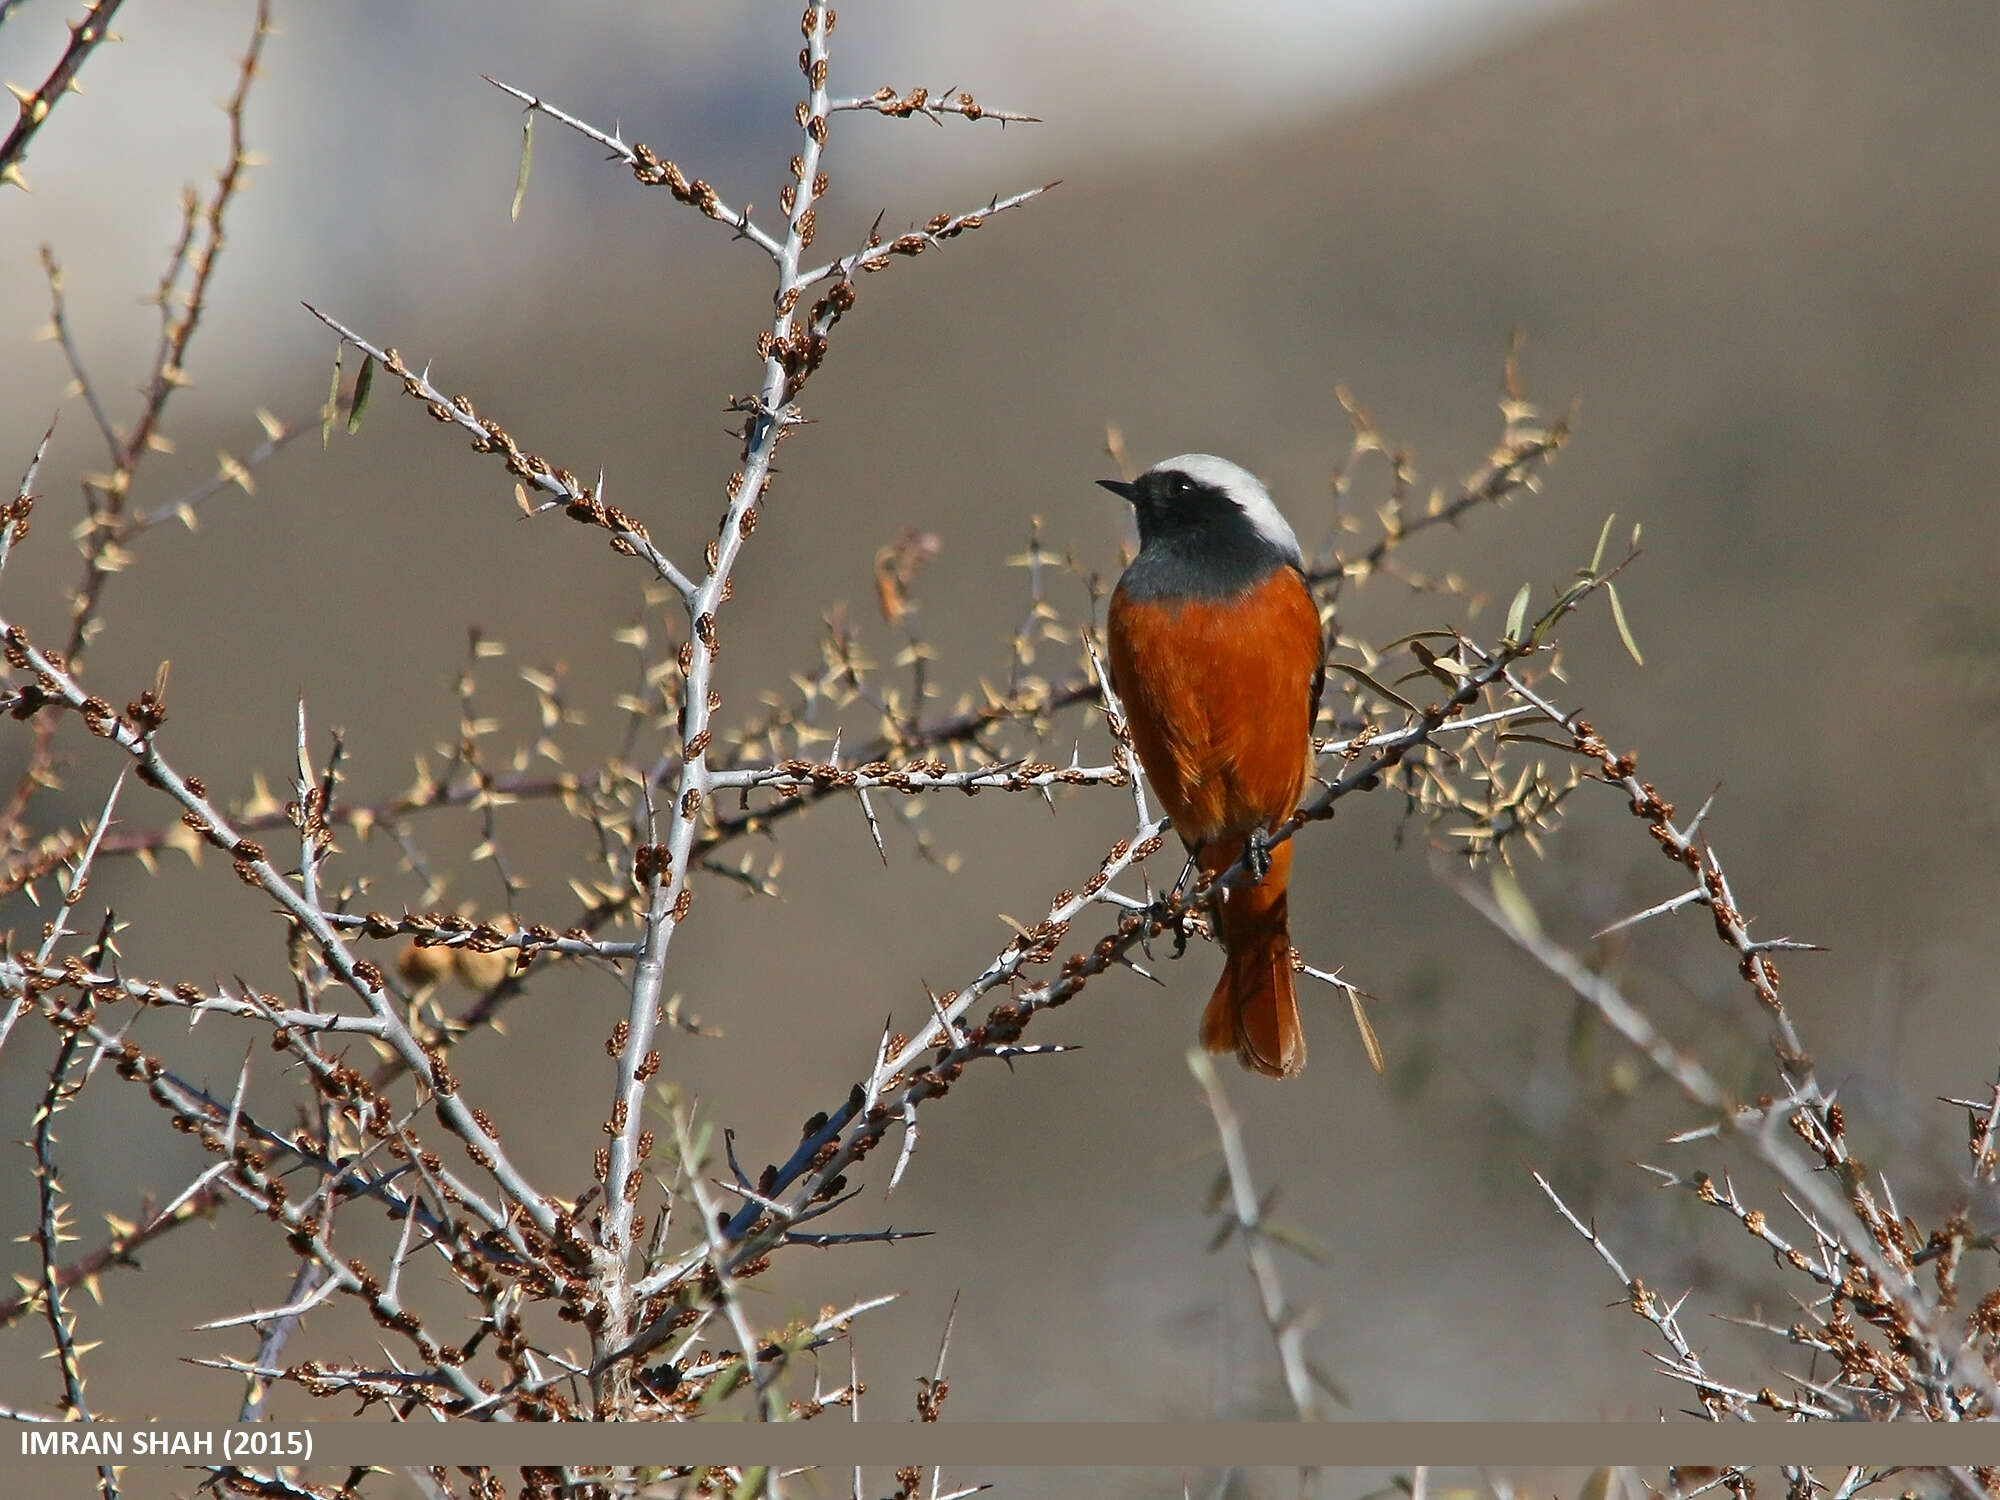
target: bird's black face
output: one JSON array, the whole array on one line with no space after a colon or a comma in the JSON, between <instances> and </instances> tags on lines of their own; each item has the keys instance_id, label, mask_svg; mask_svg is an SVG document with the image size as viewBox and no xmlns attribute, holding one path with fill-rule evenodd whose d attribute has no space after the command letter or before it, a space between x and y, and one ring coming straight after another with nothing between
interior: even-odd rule
<instances>
[{"instance_id":1,"label":"bird's black face","mask_svg":"<svg viewBox=\"0 0 2000 1500\"><path fill-rule=\"evenodd\" d=\"M1099 480L1100 485L1134 504L1143 547L1159 540L1177 539L1191 541L1207 535L1222 539L1249 528L1240 506L1223 488L1201 482L1181 471L1153 469L1130 481Z\"/></svg>"},{"instance_id":2,"label":"bird's black face","mask_svg":"<svg viewBox=\"0 0 2000 1500\"><path fill-rule=\"evenodd\" d=\"M1236 594L1266 577L1274 567L1297 564L1296 553L1265 534L1228 489L1174 468L1154 468L1132 481L1099 480L1099 484L1134 505L1142 549L1120 586L1136 596L1215 597Z\"/></svg>"}]
</instances>

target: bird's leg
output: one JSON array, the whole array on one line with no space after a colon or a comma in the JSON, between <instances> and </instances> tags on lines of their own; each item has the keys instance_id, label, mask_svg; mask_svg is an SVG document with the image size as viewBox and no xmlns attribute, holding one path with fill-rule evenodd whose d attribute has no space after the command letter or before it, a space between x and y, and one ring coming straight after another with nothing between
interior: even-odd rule
<instances>
[{"instance_id":1,"label":"bird's leg","mask_svg":"<svg viewBox=\"0 0 2000 1500\"><path fill-rule=\"evenodd\" d=\"M1245 851L1248 869L1254 884L1261 884L1269 874L1272 864L1271 839L1268 830L1258 827L1252 829L1246 838Z\"/></svg>"},{"instance_id":2,"label":"bird's leg","mask_svg":"<svg viewBox=\"0 0 2000 1500\"><path fill-rule=\"evenodd\" d=\"M1183 868L1173 887L1169 897L1170 904L1181 900L1189 878L1197 869L1197 851L1191 848ZM1179 959L1184 956L1190 939L1185 924L1188 913L1183 909L1174 920L1175 959Z\"/></svg>"},{"instance_id":3,"label":"bird's leg","mask_svg":"<svg viewBox=\"0 0 2000 1500\"><path fill-rule=\"evenodd\" d=\"M1143 922L1140 928L1139 944L1149 963L1154 961L1150 941L1152 933L1152 922L1148 920ZM1148 916L1151 908L1160 904L1153 893L1149 876L1141 865L1141 877L1147 900Z\"/></svg>"}]
</instances>

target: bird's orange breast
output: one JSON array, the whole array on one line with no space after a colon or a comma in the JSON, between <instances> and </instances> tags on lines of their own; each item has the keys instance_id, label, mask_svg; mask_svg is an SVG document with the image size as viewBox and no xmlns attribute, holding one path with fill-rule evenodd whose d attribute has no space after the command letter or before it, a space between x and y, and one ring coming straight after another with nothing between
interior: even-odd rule
<instances>
[{"instance_id":1,"label":"bird's orange breast","mask_svg":"<svg viewBox=\"0 0 2000 1500\"><path fill-rule=\"evenodd\" d=\"M1238 595L1215 598L1131 597L1122 587L1112 596L1107 623L1110 675L1125 708L1140 762L1183 840L1196 845L1277 823L1294 809L1311 765L1310 736L1324 648L1318 612L1302 577L1291 567L1279 567L1262 582Z\"/></svg>"}]
</instances>

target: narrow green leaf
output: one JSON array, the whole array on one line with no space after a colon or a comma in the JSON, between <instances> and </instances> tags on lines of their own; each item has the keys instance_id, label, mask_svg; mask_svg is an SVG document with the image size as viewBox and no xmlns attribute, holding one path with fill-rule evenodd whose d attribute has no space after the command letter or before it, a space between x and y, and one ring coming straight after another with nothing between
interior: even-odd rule
<instances>
[{"instance_id":1,"label":"narrow green leaf","mask_svg":"<svg viewBox=\"0 0 2000 1500\"><path fill-rule=\"evenodd\" d=\"M1313 1264L1325 1266L1330 1263L1327 1251L1296 1228L1282 1223L1266 1220L1259 1226L1262 1234L1271 1241L1284 1246Z\"/></svg>"},{"instance_id":2,"label":"narrow green leaf","mask_svg":"<svg viewBox=\"0 0 2000 1500\"><path fill-rule=\"evenodd\" d=\"M1340 663L1328 663L1329 670L1342 672L1384 698L1394 702L1411 713L1421 713L1414 703L1360 669Z\"/></svg>"},{"instance_id":3,"label":"narrow green leaf","mask_svg":"<svg viewBox=\"0 0 2000 1500\"><path fill-rule=\"evenodd\" d=\"M1620 597L1613 582L1607 581L1604 586L1609 599L1615 625L1625 647L1635 663L1643 668L1644 662L1643 657L1636 644L1623 611Z\"/></svg>"},{"instance_id":4,"label":"narrow green leaf","mask_svg":"<svg viewBox=\"0 0 2000 1500\"><path fill-rule=\"evenodd\" d=\"M517 180L510 210L510 220L518 221L530 173L533 153L532 140L533 111L524 118L522 147L517 172Z\"/></svg>"},{"instance_id":5,"label":"narrow green leaf","mask_svg":"<svg viewBox=\"0 0 2000 1500\"><path fill-rule=\"evenodd\" d=\"M1418 640L1440 639L1451 641L1455 645L1459 639L1458 632L1446 629L1420 629L1383 643L1377 648L1379 655L1385 656L1402 646Z\"/></svg>"},{"instance_id":6,"label":"narrow green leaf","mask_svg":"<svg viewBox=\"0 0 2000 1500\"><path fill-rule=\"evenodd\" d=\"M698 1403L698 1409L705 1411L712 1410L720 1405L751 1379L746 1366L740 1359L718 1374L704 1391Z\"/></svg>"},{"instance_id":7,"label":"narrow green leaf","mask_svg":"<svg viewBox=\"0 0 2000 1500\"><path fill-rule=\"evenodd\" d=\"M1212 1214L1220 1212L1228 1198L1230 1190L1229 1176L1225 1169L1216 1173L1210 1186L1206 1201L1206 1211Z\"/></svg>"},{"instance_id":8,"label":"narrow green leaf","mask_svg":"<svg viewBox=\"0 0 2000 1500\"><path fill-rule=\"evenodd\" d=\"M1558 751L1574 754L1575 746L1573 741L1560 741L1547 736L1521 732L1504 732L1495 737L1500 743L1537 743Z\"/></svg>"},{"instance_id":9,"label":"narrow green leaf","mask_svg":"<svg viewBox=\"0 0 2000 1500\"><path fill-rule=\"evenodd\" d=\"M1594 577L1598 574L1607 539L1616 517L1615 511L1607 516L1600 533L1588 571L1590 576Z\"/></svg>"},{"instance_id":10,"label":"narrow green leaf","mask_svg":"<svg viewBox=\"0 0 2000 1500\"><path fill-rule=\"evenodd\" d=\"M366 358L357 379L346 423L346 432L351 436L358 433L370 395L375 364L373 356L369 354Z\"/></svg>"},{"instance_id":11,"label":"narrow green leaf","mask_svg":"<svg viewBox=\"0 0 2000 1500\"><path fill-rule=\"evenodd\" d=\"M1308 1360L1307 1371L1312 1380L1330 1397L1342 1406L1352 1406L1351 1398L1343 1385L1320 1365Z\"/></svg>"},{"instance_id":12,"label":"narrow green leaf","mask_svg":"<svg viewBox=\"0 0 2000 1500\"><path fill-rule=\"evenodd\" d=\"M338 406L345 343L337 344L329 395L322 414L322 449L327 449Z\"/></svg>"},{"instance_id":13,"label":"narrow green leaf","mask_svg":"<svg viewBox=\"0 0 2000 1500\"><path fill-rule=\"evenodd\" d=\"M1512 872L1506 866L1496 864L1492 870L1491 886L1495 901L1510 924L1524 936L1538 937L1542 931L1538 916L1527 896L1521 889Z\"/></svg>"},{"instance_id":14,"label":"narrow green leaf","mask_svg":"<svg viewBox=\"0 0 2000 1500\"><path fill-rule=\"evenodd\" d=\"M1532 585L1524 583L1512 600L1506 619L1503 634L1505 639L1518 642L1521 637L1521 630L1525 620L1526 610L1531 598Z\"/></svg>"}]
</instances>

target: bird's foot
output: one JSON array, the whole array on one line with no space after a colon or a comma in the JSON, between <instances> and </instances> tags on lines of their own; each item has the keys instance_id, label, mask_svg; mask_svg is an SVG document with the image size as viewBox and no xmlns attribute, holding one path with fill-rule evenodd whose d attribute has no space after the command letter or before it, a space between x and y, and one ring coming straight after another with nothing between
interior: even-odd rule
<instances>
[{"instance_id":1,"label":"bird's foot","mask_svg":"<svg viewBox=\"0 0 2000 1500\"><path fill-rule=\"evenodd\" d=\"M1269 874L1272 864L1272 847L1269 833L1264 828L1255 828L1249 834L1246 840L1245 855L1249 872L1253 883L1261 884Z\"/></svg>"}]
</instances>

